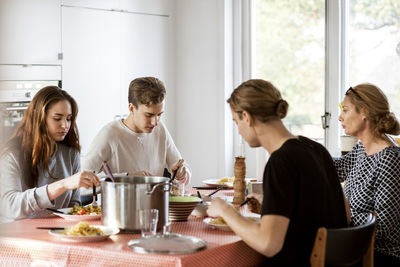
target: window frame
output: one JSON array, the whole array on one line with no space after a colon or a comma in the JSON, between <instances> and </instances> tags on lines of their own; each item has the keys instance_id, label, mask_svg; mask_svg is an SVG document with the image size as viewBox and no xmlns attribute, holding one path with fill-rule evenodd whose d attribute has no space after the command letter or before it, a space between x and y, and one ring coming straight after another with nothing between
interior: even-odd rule
<instances>
[{"instance_id":1,"label":"window frame","mask_svg":"<svg viewBox=\"0 0 400 267\"><path fill-rule=\"evenodd\" d=\"M329 122L329 127L325 129L324 140L324 144L328 151L335 157L340 156L340 140L341 130L338 122L339 112L338 104L341 100L347 83L348 72L347 64L348 54L346 44L346 39L347 35L346 24L348 20L348 4L346 0L331 1L325 0L325 97L324 102L325 108L325 113L330 114ZM257 0L232 1L233 11L233 77L233 81L234 87L244 81L254 77L255 63L252 59L257 53L255 49L255 6ZM246 146L245 151L247 159L255 160L256 177L262 177L265 164L268 158L268 153L262 148L251 150ZM233 152L240 139L238 132L233 130Z\"/></svg>"}]
</instances>

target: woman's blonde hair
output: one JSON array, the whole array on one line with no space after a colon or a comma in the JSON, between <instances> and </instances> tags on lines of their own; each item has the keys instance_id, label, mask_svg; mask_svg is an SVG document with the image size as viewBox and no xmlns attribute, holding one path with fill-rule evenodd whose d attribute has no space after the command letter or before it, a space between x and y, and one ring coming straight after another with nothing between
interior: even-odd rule
<instances>
[{"instance_id":1,"label":"woman's blonde hair","mask_svg":"<svg viewBox=\"0 0 400 267\"><path fill-rule=\"evenodd\" d=\"M262 122L267 122L274 119L283 119L287 114L289 104L284 100L283 100L279 91L272 83L261 79L252 79L244 82L235 89L227 101L230 105L231 109L238 114L240 119L243 111L247 111L252 117Z\"/></svg>"},{"instance_id":2,"label":"woman's blonde hair","mask_svg":"<svg viewBox=\"0 0 400 267\"><path fill-rule=\"evenodd\" d=\"M65 91L55 86L48 86L41 89L33 98L24 114L22 121L18 125L13 135L10 140L6 145L4 152L16 146L22 147L23 154L21 159L28 168L29 174L32 178L32 185L37 186L40 165L49 173L50 177L53 175L49 172L48 165L51 157L54 152L53 140L49 134L46 122L46 116L49 108L60 101L67 101L70 103L72 112L70 129L64 139L61 143L67 146L75 148L78 151L80 151L79 136L76 124L76 119L78 112L78 107L76 101Z\"/></svg>"},{"instance_id":3,"label":"woman's blonde hair","mask_svg":"<svg viewBox=\"0 0 400 267\"><path fill-rule=\"evenodd\" d=\"M397 135L400 134L400 126L398 121L394 113L390 111L389 103L387 98L380 88L372 84L364 83L350 88L345 95L349 97L350 101L355 107L357 112L361 112L364 111L367 120L370 122L371 126L374 130L374 134L381 137L385 134Z\"/></svg>"}]
</instances>

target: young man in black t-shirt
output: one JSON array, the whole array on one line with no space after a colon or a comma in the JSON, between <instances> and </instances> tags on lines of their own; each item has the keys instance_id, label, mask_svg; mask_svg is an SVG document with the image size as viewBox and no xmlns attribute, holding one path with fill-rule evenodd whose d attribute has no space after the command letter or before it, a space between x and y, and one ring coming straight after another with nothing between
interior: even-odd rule
<instances>
[{"instance_id":1,"label":"young man in black t-shirt","mask_svg":"<svg viewBox=\"0 0 400 267\"><path fill-rule=\"evenodd\" d=\"M286 217L290 220L282 250L273 257L266 261L279 263L279 266L299 266L299 262L308 263L318 227L323 226L328 228L345 227L347 223L343 197L331 156L323 146L307 138L301 136L297 138L289 139L277 150L272 153L266 166L263 181L264 194L261 215L278 215Z\"/></svg>"},{"instance_id":2,"label":"young man in black t-shirt","mask_svg":"<svg viewBox=\"0 0 400 267\"><path fill-rule=\"evenodd\" d=\"M233 119L237 124L239 132L251 147L263 147L271 154L264 173L264 197L262 201L262 216L260 222L249 221L242 216L229 204L218 198L214 200L208 210L209 215L215 217L222 217L235 233L241 237L248 245L265 256L265 266L309 266L312 247L318 227L323 226L330 228L346 227L347 223L345 205L343 194L332 159L326 149L321 145L304 137L296 137L287 130L281 120L287 115L288 103L282 99L279 91L269 82L262 80L248 80L235 89L228 101L231 107Z\"/></svg>"}]
</instances>

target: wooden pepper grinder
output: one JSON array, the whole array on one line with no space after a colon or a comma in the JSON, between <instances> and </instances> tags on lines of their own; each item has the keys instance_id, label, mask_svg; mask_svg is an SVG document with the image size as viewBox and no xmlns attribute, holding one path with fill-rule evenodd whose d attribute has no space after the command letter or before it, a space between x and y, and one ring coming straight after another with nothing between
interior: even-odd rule
<instances>
[{"instance_id":1,"label":"wooden pepper grinder","mask_svg":"<svg viewBox=\"0 0 400 267\"><path fill-rule=\"evenodd\" d=\"M245 195L246 187L245 176L246 172L245 157L238 156L240 157L235 157L234 169L234 173L235 177L233 185L234 192L233 205L237 206L244 201L246 196Z\"/></svg>"}]
</instances>

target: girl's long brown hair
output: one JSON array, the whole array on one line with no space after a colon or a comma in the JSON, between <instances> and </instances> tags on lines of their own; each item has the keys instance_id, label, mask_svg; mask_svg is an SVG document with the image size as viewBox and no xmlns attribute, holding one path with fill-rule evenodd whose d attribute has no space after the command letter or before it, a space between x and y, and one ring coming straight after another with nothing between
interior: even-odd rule
<instances>
[{"instance_id":1,"label":"girl's long brown hair","mask_svg":"<svg viewBox=\"0 0 400 267\"><path fill-rule=\"evenodd\" d=\"M18 125L9 143L12 145L19 145L22 147L24 164L27 166L32 178L32 185L37 187L40 166L44 167L51 177L52 177L48 167L49 161L55 150L54 141L49 135L46 122L47 111L52 105L65 100L69 102L72 110L71 125L69 130L63 141L59 142L67 146L72 147L80 152L79 136L76 124L76 119L78 111L78 107L76 101L65 91L55 86L47 86L38 91L32 100L27 109L22 120Z\"/></svg>"}]
</instances>

